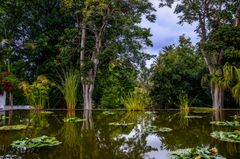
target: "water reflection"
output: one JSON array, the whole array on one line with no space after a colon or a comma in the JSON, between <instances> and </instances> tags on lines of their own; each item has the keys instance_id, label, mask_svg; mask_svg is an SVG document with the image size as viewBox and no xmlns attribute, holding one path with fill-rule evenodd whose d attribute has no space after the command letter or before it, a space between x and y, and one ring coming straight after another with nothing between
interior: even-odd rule
<instances>
[{"instance_id":1,"label":"water reflection","mask_svg":"<svg viewBox=\"0 0 240 159\"><path fill-rule=\"evenodd\" d=\"M221 121L223 120L224 116L223 110L221 109L219 109L213 112L212 120Z\"/></svg>"},{"instance_id":2,"label":"water reflection","mask_svg":"<svg viewBox=\"0 0 240 159\"><path fill-rule=\"evenodd\" d=\"M9 113L8 119L8 123L10 126L13 122L13 110L10 110Z\"/></svg>"},{"instance_id":3,"label":"water reflection","mask_svg":"<svg viewBox=\"0 0 240 159\"><path fill-rule=\"evenodd\" d=\"M36 132L34 133L38 133L38 131L43 130L49 127L50 125L48 121L47 115L42 113L40 112L42 111L38 111L32 110L34 111L30 111L30 116L29 125L33 126L33 128Z\"/></svg>"},{"instance_id":4,"label":"water reflection","mask_svg":"<svg viewBox=\"0 0 240 159\"><path fill-rule=\"evenodd\" d=\"M48 123L48 128L44 127L38 131L34 130L37 134L32 135L32 130L28 130L20 132L15 132L1 133L0 144L0 155L9 154L9 146L13 140L26 136L42 136L40 135L56 136L62 143L62 145L56 147L44 148L34 153L23 154L19 154L24 159L56 159L73 159L77 158L82 159L131 159L135 158L142 159L147 159L151 158L160 159L167 159L169 151L200 146L216 146L218 149L220 154L230 159L239 158L240 152L240 144L228 143L215 140L210 137L210 133L217 130L228 131L233 131L237 128L215 126L210 124L211 119L226 120L234 120L230 116L234 115L237 112L218 112L218 116L216 113L202 114L203 118L199 119L189 119L184 116L196 115L192 112L166 111L159 111L155 113L116 111L116 115L103 115L102 111L91 111L70 111L66 112L56 111L55 115L49 116L34 112L31 111L30 114L23 112L11 112L13 116L10 123L17 124L26 119L30 116L32 125L41 125L41 119ZM147 126L168 127L174 130L171 132L165 133L161 132L157 133L146 133ZM63 123L63 117L76 117L87 119L83 122L77 123ZM134 123L131 125L125 126L107 125L112 122ZM10 116L10 112L5 113Z\"/></svg>"},{"instance_id":5,"label":"water reflection","mask_svg":"<svg viewBox=\"0 0 240 159\"><path fill-rule=\"evenodd\" d=\"M189 115L189 110L187 109L180 109L179 116L180 118L179 123L182 128L184 128L188 127L189 123L189 118L186 117Z\"/></svg>"},{"instance_id":6,"label":"water reflection","mask_svg":"<svg viewBox=\"0 0 240 159\"><path fill-rule=\"evenodd\" d=\"M66 118L69 118L77 116L76 115L76 111L74 110L67 110Z\"/></svg>"},{"instance_id":7,"label":"water reflection","mask_svg":"<svg viewBox=\"0 0 240 159\"><path fill-rule=\"evenodd\" d=\"M54 159L59 152L60 151L61 153L68 154L69 158L80 158L80 154L79 154L81 142L80 137L79 139L80 133L80 129L79 124L73 123L64 122L62 127L59 133L58 137L62 143L62 144L58 150L60 150L56 152L54 154L52 157ZM70 110L68 111L67 112L66 117L74 117L76 116L76 112L74 110ZM65 157L63 156L58 156L56 157L60 158L60 159Z\"/></svg>"},{"instance_id":8,"label":"water reflection","mask_svg":"<svg viewBox=\"0 0 240 159\"><path fill-rule=\"evenodd\" d=\"M94 128L93 120L92 115L92 110L84 110L83 115L83 119L85 119L83 122L82 126L82 130L90 130Z\"/></svg>"}]
</instances>

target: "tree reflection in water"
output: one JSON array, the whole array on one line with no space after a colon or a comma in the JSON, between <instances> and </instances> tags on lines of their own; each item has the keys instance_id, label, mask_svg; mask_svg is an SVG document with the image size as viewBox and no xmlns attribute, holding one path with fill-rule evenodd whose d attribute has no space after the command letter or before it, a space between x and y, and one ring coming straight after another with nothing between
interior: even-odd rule
<instances>
[{"instance_id":1,"label":"tree reflection in water","mask_svg":"<svg viewBox=\"0 0 240 159\"><path fill-rule=\"evenodd\" d=\"M56 136L58 140L63 144L55 147L42 148L44 149L32 153L24 154L19 155L30 159L36 158L61 159L71 159L75 158L84 159L124 159L129 159L136 158L140 159L147 158L167 158L168 151L173 151L177 149L181 149L200 146L206 146L217 147L220 154L228 158L238 158L240 150L239 144L229 143L218 141L211 138L209 134L213 131L233 131L238 128L214 126L210 124L211 119L226 120L234 120L229 116L231 116L237 113L232 111L230 113L224 110L224 114L218 111L218 115L214 114L200 114L204 117L200 119L189 118L191 119L185 118L186 114L182 113L182 120L189 120L183 122L183 125L180 124L181 116L179 111L157 111L157 113L132 112L120 111L116 111L116 115L103 115L102 111L92 111L94 112L89 111L68 111L64 117L77 117L86 119L85 121L78 123L64 123L63 118L59 112L49 116L36 112L30 112L31 118L29 120L29 114L25 112L15 112L10 124L26 123L30 120L30 124L41 128L41 120L48 123L50 127L43 127L39 130L33 129L28 129L20 132L6 133L1 133L1 141L2 145L9 145L12 141L26 136L30 137L41 136L41 135ZM166 133L161 132L157 133L146 133L146 128L150 126L173 128L173 131ZM124 126L107 125L112 122L134 123L132 125ZM0 155L9 154L5 152L6 147L2 147L0 151ZM188 116L195 115L193 112L189 112ZM7 125L8 120L6 120Z\"/></svg>"},{"instance_id":2,"label":"tree reflection in water","mask_svg":"<svg viewBox=\"0 0 240 159\"><path fill-rule=\"evenodd\" d=\"M224 118L224 114L222 109L219 109L213 112L212 120L217 121L222 121Z\"/></svg>"}]
</instances>

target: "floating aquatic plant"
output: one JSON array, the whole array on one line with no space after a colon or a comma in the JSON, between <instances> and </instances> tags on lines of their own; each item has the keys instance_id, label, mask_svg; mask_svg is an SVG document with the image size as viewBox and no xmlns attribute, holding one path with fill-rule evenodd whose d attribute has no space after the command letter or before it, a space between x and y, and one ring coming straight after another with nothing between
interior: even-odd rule
<instances>
[{"instance_id":1,"label":"floating aquatic plant","mask_svg":"<svg viewBox=\"0 0 240 159\"><path fill-rule=\"evenodd\" d=\"M42 111L39 113L44 114L53 114L55 112L49 111Z\"/></svg>"},{"instance_id":2,"label":"floating aquatic plant","mask_svg":"<svg viewBox=\"0 0 240 159\"><path fill-rule=\"evenodd\" d=\"M87 119L83 119L76 117L69 117L71 118L66 118L65 117L64 122L73 123L81 122L86 120Z\"/></svg>"},{"instance_id":3,"label":"floating aquatic plant","mask_svg":"<svg viewBox=\"0 0 240 159\"><path fill-rule=\"evenodd\" d=\"M145 131L147 133L151 133L164 132L168 132L172 131L172 129L167 127L160 127L154 126L150 126L146 128Z\"/></svg>"},{"instance_id":4,"label":"floating aquatic plant","mask_svg":"<svg viewBox=\"0 0 240 159\"><path fill-rule=\"evenodd\" d=\"M200 147L196 147L198 148L181 149L177 150L178 151L171 152L169 159L227 159L223 157L219 155L218 154L218 150L214 147L215 148L202 147L204 148Z\"/></svg>"},{"instance_id":5,"label":"floating aquatic plant","mask_svg":"<svg viewBox=\"0 0 240 159\"><path fill-rule=\"evenodd\" d=\"M219 131L215 131L213 132L209 135L213 138L217 139L221 141L232 142L240 143L240 131L228 132Z\"/></svg>"},{"instance_id":6,"label":"floating aquatic plant","mask_svg":"<svg viewBox=\"0 0 240 159\"><path fill-rule=\"evenodd\" d=\"M240 119L240 115L233 115L235 116L230 116L235 119Z\"/></svg>"},{"instance_id":7,"label":"floating aquatic plant","mask_svg":"<svg viewBox=\"0 0 240 159\"><path fill-rule=\"evenodd\" d=\"M115 115L117 113L113 111L105 111L101 114L106 115Z\"/></svg>"},{"instance_id":8,"label":"floating aquatic plant","mask_svg":"<svg viewBox=\"0 0 240 159\"><path fill-rule=\"evenodd\" d=\"M152 111L146 111L145 114L148 115L156 114L156 112Z\"/></svg>"},{"instance_id":9,"label":"floating aquatic plant","mask_svg":"<svg viewBox=\"0 0 240 159\"><path fill-rule=\"evenodd\" d=\"M239 127L240 126L240 122L236 121L212 121L209 123L214 125L221 126L226 126L235 127Z\"/></svg>"},{"instance_id":10,"label":"floating aquatic plant","mask_svg":"<svg viewBox=\"0 0 240 159\"><path fill-rule=\"evenodd\" d=\"M191 116L185 116L185 118L190 118L188 119L194 118L196 118L199 119L203 117L201 116L194 115L196 116L193 115Z\"/></svg>"},{"instance_id":11,"label":"floating aquatic plant","mask_svg":"<svg viewBox=\"0 0 240 159\"><path fill-rule=\"evenodd\" d=\"M110 122L112 123L108 123L108 125L119 126L129 126L135 124L133 123L119 122Z\"/></svg>"},{"instance_id":12,"label":"floating aquatic plant","mask_svg":"<svg viewBox=\"0 0 240 159\"><path fill-rule=\"evenodd\" d=\"M216 111L217 109L206 107L190 107L190 111L196 113L211 113Z\"/></svg>"},{"instance_id":13,"label":"floating aquatic plant","mask_svg":"<svg viewBox=\"0 0 240 159\"><path fill-rule=\"evenodd\" d=\"M23 130L28 128L30 126L26 125L4 125L6 126L1 126L0 129L0 131L6 131L19 130Z\"/></svg>"},{"instance_id":14,"label":"floating aquatic plant","mask_svg":"<svg viewBox=\"0 0 240 159\"><path fill-rule=\"evenodd\" d=\"M15 141L10 145L13 147L22 149L26 149L39 148L49 146L56 146L61 144L62 143L58 141L55 137L41 136L42 137L30 138L26 138L19 140Z\"/></svg>"}]
</instances>

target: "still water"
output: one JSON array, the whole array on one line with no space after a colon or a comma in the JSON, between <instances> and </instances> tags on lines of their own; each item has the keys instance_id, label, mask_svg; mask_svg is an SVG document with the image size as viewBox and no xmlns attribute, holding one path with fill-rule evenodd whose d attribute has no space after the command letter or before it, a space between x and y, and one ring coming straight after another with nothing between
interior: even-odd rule
<instances>
[{"instance_id":1,"label":"still water","mask_svg":"<svg viewBox=\"0 0 240 159\"><path fill-rule=\"evenodd\" d=\"M224 120L232 121L231 116L240 112L237 111L221 111L214 113L197 114L191 113L188 115L200 115L204 118L185 118L177 111L168 111L162 110L151 112L138 112L116 111L114 115L107 115L100 111L74 111L54 111L54 113L49 115L40 113L35 111L20 111L10 111L0 112L10 118L0 121L0 125L29 124L34 128L21 131L0 131L0 156L9 155L15 155L17 159L167 159L170 151L201 146L217 147L219 154L229 159L240 159L240 144L228 143L215 140L210 137L210 132L217 130L232 131L238 128L221 127L210 125L210 121L215 120ZM54 136L63 143L58 146L38 149L25 152L14 149L9 145L14 141L26 137L38 137L43 135ZM146 133L145 128L151 125L161 127L168 127L174 130L170 132L150 133ZM87 119L80 123L64 123L63 120L66 117L71 117L74 116ZM125 126L119 126L107 125L112 122L117 122L134 123L133 125Z\"/></svg>"}]
</instances>

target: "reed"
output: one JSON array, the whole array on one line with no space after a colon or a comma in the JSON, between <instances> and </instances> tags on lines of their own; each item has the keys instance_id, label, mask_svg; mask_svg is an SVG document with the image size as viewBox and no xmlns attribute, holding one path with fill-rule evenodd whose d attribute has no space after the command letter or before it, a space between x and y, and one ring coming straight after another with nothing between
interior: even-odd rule
<instances>
[{"instance_id":1,"label":"reed","mask_svg":"<svg viewBox=\"0 0 240 159\"><path fill-rule=\"evenodd\" d=\"M180 110L190 111L189 110L189 99L187 94L185 93L181 93L178 97L180 105Z\"/></svg>"},{"instance_id":2,"label":"reed","mask_svg":"<svg viewBox=\"0 0 240 159\"><path fill-rule=\"evenodd\" d=\"M67 109L72 110L74 110L76 106L77 102L77 96L78 88L80 81L80 75L78 71L74 69L71 68L66 71L62 71L61 75L60 73L59 75L59 79L60 79L59 83L56 84L57 87L63 95L66 102L67 108Z\"/></svg>"},{"instance_id":3,"label":"reed","mask_svg":"<svg viewBox=\"0 0 240 159\"><path fill-rule=\"evenodd\" d=\"M132 92L126 97L121 99L122 104L126 107L127 110L132 111L143 111L146 107L150 105L151 101L149 95L147 91L141 88L134 88L136 89Z\"/></svg>"}]
</instances>

